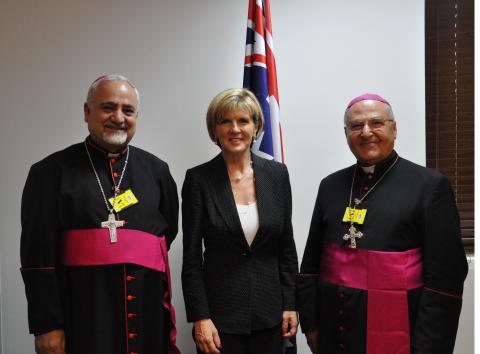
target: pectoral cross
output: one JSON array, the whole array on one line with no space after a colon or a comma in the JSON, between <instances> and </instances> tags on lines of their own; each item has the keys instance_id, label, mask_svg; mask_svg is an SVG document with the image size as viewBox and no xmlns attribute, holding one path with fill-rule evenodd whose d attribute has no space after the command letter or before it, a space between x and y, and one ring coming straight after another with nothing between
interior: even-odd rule
<instances>
[{"instance_id":1,"label":"pectoral cross","mask_svg":"<svg viewBox=\"0 0 480 354\"><path fill-rule=\"evenodd\" d=\"M359 231L358 232L352 223L349 229L349 233L344 235L343 238L346 241L350 240L350 244L349 247L354 249L358 246L356 246L356 241L357 237L359 239L363 237L363 233Z\"/></svg>"},{"instance_id":2,"label":"pectoral cross","mask_svg":"<svg viewBox=\"0 0 480 354\"><path fill-rule=\"evenodd\" d=\"M108 228L109 230L110 239L110 243L116 243L117 241L117 227L125 226L124 225L125 221L121 220L120 221L115 219L115 215L111 212L108 217L108 220L106 221L101 222L101 227L104 228Z\"/></svg>"}]
</instances>

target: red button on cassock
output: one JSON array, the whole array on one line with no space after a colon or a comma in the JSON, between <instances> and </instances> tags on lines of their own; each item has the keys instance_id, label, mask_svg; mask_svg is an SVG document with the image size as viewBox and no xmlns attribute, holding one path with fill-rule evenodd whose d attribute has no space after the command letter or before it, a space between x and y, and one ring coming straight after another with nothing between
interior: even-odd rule
<instances>
[{"instance_id":1,"label":"red button on cassock","mask_svg":"<svg viewBox=\"0 0 480 354\"><path fill-rule=\"evenodd\" d=\"M117 172L114 172L113 175L116 179L118 176L119 176Z\"/></svg>"},{"instance_id":2,"label":"red button on cassock","mask_svg":"<svg viewBox=\"0 0 480 354\"><path fill-rule=\"evenodd\" d=\"M116 161L115 157L114 159L113 157L110 161L111 164L114 164Z\"/></svg>"},{"instance_id":3,"label":"red button on cassock","mask_svg":"<svg viewBox=\"0 0 480 354\"><path fill-rule=\"evenodd\" d=\"M137 317L137 314L133 313L128 313L127 316L129 318L133 318Z\"/></svg>"},{"instance_id":4,"label":"red button on cassock","mask_svg":"<svg viewBox=\"0 0 480 354\"><path fill-rule=\"evenodd\" d=\"M128 302L129 301L136 299L136 297L132 295L128 295L127 298Z\"/></svg>"},{"instance_id":5,"label":"red button on cassock","mask_svg":"<svg viewBox=\"0 0 480 354\"><path fill-rule=\"evenodd\" d=\"M129 339L133 339L138 335L135 333L129 333L128 336Z\"/></svg>"},{"instance_id":6,"label":"red button on cassock","mask_svg":"<svg viewBox=\"0 0 480 354\"><path fill-rule=\"evenodd\" d=\"M127 281L131 281L135 279L137 277L133 276L130 276L130 275L126 277Z\"/></svg>"},{"instance_id":7,"label":"red button on cassock","mask_svg":"<svg viewBox=\"0 0 480 354\"><path fill-rule=\"evenodd\" d=\"M365 186L363 189L365 190L363 191L368 191L369 187Z\"/></svg>"},{"instance_id":8,"label":"red button on cassock","mask_svg":"<svg viewBox=\"0 0 480 354\"><path fill-rule=\"evenodd\" d=\"M368 179L370 180L373 179L373 175L368 175Z\"/></svg>"}]
</instances>

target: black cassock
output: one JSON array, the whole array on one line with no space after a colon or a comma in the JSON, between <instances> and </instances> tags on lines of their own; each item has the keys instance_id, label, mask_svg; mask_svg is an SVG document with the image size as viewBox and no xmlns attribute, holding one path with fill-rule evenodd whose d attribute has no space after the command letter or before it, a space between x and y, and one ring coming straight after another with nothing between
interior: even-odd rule
<instances>
[{"instance_id":1,"label":"black cassock","mask_svg":"<svg viewBox=\"0 0 480 354\"><path fill-rule=\"evenodd\" d=\"M162 304L168 287L165 274L145 267L129 263L91 266L62 266L62 236L70 230L87 229L99 229L102 221L107 221L108 212L95 176L87 156L84 144L80 143L53 154L31 167L23 193L22 202L21 268L26 290L30 333L37 335L56 329L64 329L66 333L66 353L74 354L166 353L171 319L169 312ZM127 221L124 228L141 231L158 236L165 235L168 248L175 237L178 229L178 199L176 186L167 164L153 155L130 145L129 158L124 177L120 186L121 192L131 188L139 202L119 212L119 219ZM113 180L118 185L127 154L123 152L117 158L110 157L87 138L87 145L107 198L113 196Z\"/></svg>"},{"instance_id":2,"label":"black cassock","mask_svg":"<svg viewBox=\"0 0 480 354\"><path fill-rule=\"evenodd\" d=\"M411 353L432 354L452 353L454 345L462 301L463 284L468 268L460 237L459 218L452 190L446 177L435 171L422 167L399 157L397 162L360 205L368 211L364 223L355 227L365 235L357 241L357 248L373 251L401 252L421 247L423 259L423 287L408 291L408 314L410 329ZM349 199L355 165L327 176L320 184L303 259L298 284L298 304L301 325L304 332L315 327L319 329L320 354L342 353L355 354L366 354L367 291L322 282L319 278L322 249L326 243L347 244L341 237L347 233L350 225L342 221ZM382 175L398 158L394 151L389 158L376 166L374 173L366 173L358 165L352 198L360 198L372 188Z\"/></svg>"}]
</instances>

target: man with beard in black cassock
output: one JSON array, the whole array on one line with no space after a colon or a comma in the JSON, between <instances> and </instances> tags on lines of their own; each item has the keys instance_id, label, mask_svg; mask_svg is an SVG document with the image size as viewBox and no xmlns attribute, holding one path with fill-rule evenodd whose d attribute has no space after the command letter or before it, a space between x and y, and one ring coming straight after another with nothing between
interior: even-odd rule
<instances>
[{"instance_id":1,"label":"man with beard in black cassock","mask_svg":"<svg viewBox=\"0 0 480 354\"><path fill-rule=\"evenodd\" d=\"M84 115L90 134L84 141L52 154L31 167L23 193L22 201L21 270L25 285L28 304L29 330L35 337L35 351L40 354L136 354L180 353L175 346L175 317L171 301L171 292L167 251L178 231L178 199L176 185L165 162L151 154L128 144L135 133L139 100L138 91L128 79L118 74L99 77L90 87L84 107Z\"/></svg>"},{"instance_id":2,"label":"man with beard in black cassock","mask_svg":"<svg viewBox=\"0 0 480 354\"><path fill-rule=\"evenodd\" d=\"M458 214L453 193L446 177L435 171L420 166L400 157L394 150L397 127L390 104L383 98L374 94L365 94L350 101L345 114L345 133L349 147L357 159L357 164L334 173L321 181L316 201L298 283L300 322L312 352L322 354L346 353L355 354L452 354L462 302L463 283L467 273L467 263L461 240Z\"/></svg>"}]
</instances>

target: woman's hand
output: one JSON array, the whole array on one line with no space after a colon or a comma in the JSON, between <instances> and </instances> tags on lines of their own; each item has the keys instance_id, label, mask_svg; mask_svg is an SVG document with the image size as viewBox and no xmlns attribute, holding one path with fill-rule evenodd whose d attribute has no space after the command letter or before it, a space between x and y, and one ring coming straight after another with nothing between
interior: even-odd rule
<instances>
[{"instance_id":1,"label":"woman's hand","mask_svg":"<svg viewBox=\"0 0 480 354\"><path fill-rule=\"evenodd\" d=\"M283 311L282 330L282 336L286 338L292 337L296 334L298 326L298 319L297 312L295 311Z\"/></svg>"},{"instance_id":2,"label":"woman's hand","mask_svg":"<svg viewBox=\"0 0 480 354\"><path fill-rule=\"evenodd\" d=\"M36 353L41 354L65 354L65 334L63 330L54 330L35 337L35 349Z\"/></svg>"},{"instance_id":3,"label":"woman's hand","mask_svg":"<svg viewBox=\"0 0 480 354\"><path fill-rule=\"evenodd\" d=\"M195 341L197 345L201 351L207 354L220 354L221 344L220 338L217 330L213 323L210 319L202 319L204 320L194 321L194 329Z\"/></svg>"}]
</instances>

